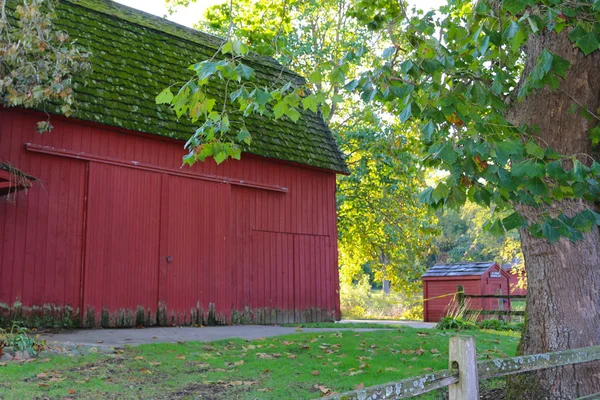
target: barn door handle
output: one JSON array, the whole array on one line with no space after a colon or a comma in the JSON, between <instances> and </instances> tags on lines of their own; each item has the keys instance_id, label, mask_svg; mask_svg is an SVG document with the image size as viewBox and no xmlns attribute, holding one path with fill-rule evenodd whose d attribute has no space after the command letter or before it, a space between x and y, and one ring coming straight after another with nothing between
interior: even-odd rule
<instances>
[{"instance_id":1,"label":"barn door handle","mask_svg":"<svg viewBox=\"0 0 600 400\"><path fill-rule=\"evenodd\" d=\"M172 256L166 256L166 261L167 263L171 263L173 259Z\"/></svg>"}]
</instances>

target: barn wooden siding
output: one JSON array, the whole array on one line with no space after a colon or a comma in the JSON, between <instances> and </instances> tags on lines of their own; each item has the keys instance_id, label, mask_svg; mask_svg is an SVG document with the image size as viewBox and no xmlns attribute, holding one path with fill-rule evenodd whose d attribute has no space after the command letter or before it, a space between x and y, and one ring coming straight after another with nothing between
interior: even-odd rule
<instances>
[{"instance_id":1,"label":"barn wooden siding","mask_svg":"<svg viewBox=\"0 0 600 400\"><path fill-rule=\"evenodd\" d=\"M34 186L28 194L20 193L14 204L0 201L0 301L4 310L22 306L22 313L70 310L83 326L112 326L226 323L276 323L339 320L335 173L247 155L240 161L228 161L218 166L212 161L181 168L182 142L58 117L52 117L54 131L42 135L35 132L35 124L45 115L12 109L0 111L0 160L9 161L20 169L38 178L43 186Z\"/></svg>"}]
</instances>

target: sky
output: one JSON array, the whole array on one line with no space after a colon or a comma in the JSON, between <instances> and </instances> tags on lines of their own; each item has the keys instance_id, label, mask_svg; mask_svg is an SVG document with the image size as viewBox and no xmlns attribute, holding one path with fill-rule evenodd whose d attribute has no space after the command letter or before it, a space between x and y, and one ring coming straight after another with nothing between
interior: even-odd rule
<instances>
[{"instance_id":1,"label":"sky","mask_svg":"<svg viewBox=\"0 0 600 400\"><path fill-rule=\"evenodd\" d=\"M181 8L175 14L168 16L168 19L183 25L191 26L196 23L207 8L216 4L220 4L225 2L225 0L197 0L186 8ZM118 2L137 9L159 16L163 17L167 12L165 5L165 0L115 0ZM409 0L410 4L419 6L424 9L438 6L446 2L444 0Z\"/></svg>"}]
</instances>

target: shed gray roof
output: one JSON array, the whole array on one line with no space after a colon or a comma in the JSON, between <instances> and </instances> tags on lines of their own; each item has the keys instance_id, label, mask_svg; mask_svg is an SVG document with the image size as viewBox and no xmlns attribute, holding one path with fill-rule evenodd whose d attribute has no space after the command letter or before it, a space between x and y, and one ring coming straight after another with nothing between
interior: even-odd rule
<instances>
[{"instance_id":1,"label":"shed gray roof","mask_svg":"<svg viewBox=\"0 0 600 400\"><path fill-rule=\"evenodd\" d=\"M460 276L481 275L487 271L491 267L497 263L494 262L464 262L466 263L461 263L439 264L432 267L422 276L425 277L431 277L454 276Z\"/></svg>"}]
</instances>

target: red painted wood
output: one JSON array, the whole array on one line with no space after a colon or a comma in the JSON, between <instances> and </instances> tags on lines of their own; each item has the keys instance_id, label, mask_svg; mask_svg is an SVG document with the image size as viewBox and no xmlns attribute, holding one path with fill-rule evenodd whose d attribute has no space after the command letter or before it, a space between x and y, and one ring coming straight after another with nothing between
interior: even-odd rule
<instances>
[{"instance_id":1,"label":"red painted wood","mask_svg":"<svg viewBox=\"0 0 600 400\"><path fill-rule=\"evenodd\" d=\"M435 297L449 294L456 293L459 285L463 285L465 294L477 295L488 294L497 294L496 292L499 288L503 294L509 294L509 275L506 271L502 270L498 264L493 264L483 275L467 276L423 277L424 299L433 299L424 301L424 320L427 322L437 322L446 315L448 310L453 304L454 298L450 296L434 299ZM472 299L468 299L470 309L490 310L494 310L498 309L498 299ZM502 278L491 278L491 272L501 272ZM504 306L507 310L510 306L510 301L507 301ZM486 318L485 314L481 318Z\"/></svg>"},{"instance_id":2,"label":"red painted wood","mask_svg":"<svg viewBox=\"0 0 600 400\"><path fill-rule=\"evenodd\" d=\"M100 322L103 308L111 323L140 306L154 319L160 303L173 323L190 323L194 313L202 309L206 315L211 302L223 322L256 322L299 322L304 320L339 317L335 191L335 173L248 155L240 161L228 161L218 166L212 161L181 169L182 142L63 118L53 118L54 131L42 135L35 133L35 125L44 115L11 109L0 111L0 160L7 160L25 172L39 178L43 187L34 184L27 195L19 193L15 204L0 202L0 302L10 304L21 300L25 306L51 304L79 309L85 321L86 311L93 308L96 323ZM61 149L57 152L34 152L24 149L27 142L31 149ZM229 181L222 183L201 180L206 175ZM267 191L263 188L287 188L287 192ZM78 159L72 155L83 152L87 155ZM130 168L135 164L154 168ZM173 257L173 263L165 262L168 255ZM249 181L252 187L239 186Z\"/></svg>"}]
</instances>

